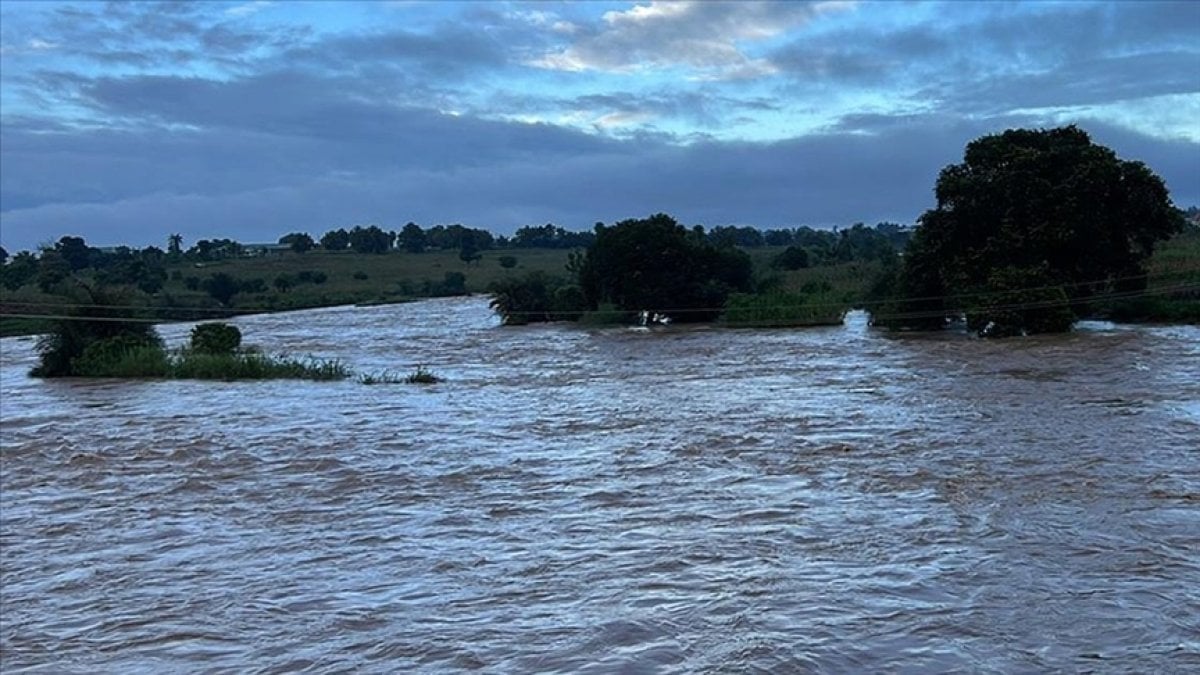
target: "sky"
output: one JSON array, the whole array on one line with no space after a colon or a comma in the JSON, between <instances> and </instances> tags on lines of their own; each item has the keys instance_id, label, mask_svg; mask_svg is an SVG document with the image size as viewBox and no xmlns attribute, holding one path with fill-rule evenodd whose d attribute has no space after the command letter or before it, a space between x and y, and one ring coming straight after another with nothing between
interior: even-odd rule
<instances>
[{"instance_id":1,"label":"sky","mask_svg":"<svg viewBox=\"0 0 1200 675\"><path fill-rule=\"evenodd\" d=\"M573 230L664 211L686 224L827 227L884 221L910 223L934 204L933 189L940 168L960 160L967 141L1010 128L1077 124L1125 159L1144 161L1165 180L1178 206L1200 205L1200 2L851 2L307 2L100 3L0 1L0 244L12 252L77 234L93 245L165 245L168 234L266 243L294 230L319 234L343 226L460 223L501 233L550 222Z\"/></svg>"}]
</instances>

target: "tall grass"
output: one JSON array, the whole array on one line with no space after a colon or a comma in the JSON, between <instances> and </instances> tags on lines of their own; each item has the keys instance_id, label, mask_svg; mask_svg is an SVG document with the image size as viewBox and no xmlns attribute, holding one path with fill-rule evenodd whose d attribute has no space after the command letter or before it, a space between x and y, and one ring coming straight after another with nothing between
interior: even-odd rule
<instances>
[{"instance_id":1,"label":"tall grass","mask_svg":"<svg viewBox=\"0 0 1200 675\"><path fill-rule=\"evenodd\" d=\"M310 358L302 359L284 356L273 357L255 353L219 354L210 354L195 352L184 352L170 360L170 366L167 377L185 379L246 380L283 379L302 379L318 381L325 381L345 379L351 373L341 361Z\"/></svg>"}]
</instances>

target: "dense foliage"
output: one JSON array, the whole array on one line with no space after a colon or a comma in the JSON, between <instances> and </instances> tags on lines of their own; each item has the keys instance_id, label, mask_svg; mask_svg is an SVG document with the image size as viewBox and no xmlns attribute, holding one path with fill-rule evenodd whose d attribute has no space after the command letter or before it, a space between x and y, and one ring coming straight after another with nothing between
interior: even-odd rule
<instances>
[{"instance_id":1,"label":"dense foliage","mask_svg":"<svg viewBox=\"0 0 1200 675\"><path fill-rule=\"evenodd\" d=\"M521 277L507 279L494 283L490 289L492 296L490 305L506 325L522 325L533 322L564 321L576 321L588 309L581 289L563 278L549 275L535 270Z\"/></svg>"},{"instance_id":2,"label":"dense foliage","mask_svg":"<svg viewBox=\"0 0 1200 675\"><path fill-rule=\"evenodd\" d=\"M676 321L709 321L717 317L730 292L749 292L753 286L751 261L745 253L733 247L717 248L667 215L660 213L644 219L622 221L611 227L597 225L595 240L588 250L579 270L579 284L586 302L593 309L608 303L620 310L668 314Z\"/></svg>"},{"instance_id":3,"label":"dense foliage","mask_svg":"<svg viewBox=\"0 0 1200 675\"><path fill-rule=\"evenodd\" d=\"M195 326L190 333L190 347L193 352L208 354L234 354L241 345L242 336L240 330L235 326L218 322L216 323L206 323Z\"/></svg>"},{"instance_id":4,"label":"dense foliage","mask_svg":"<svg viewBox=\"0 0 1200 675\"><path fill-rule=\"evenodd\" d=\"M1144 265L1156 243L1181 230L1184 224L1161 179L1140 162L1120 160L1110 149L1093 143L1086 133L1072 126L1048 130L1012 130L974 140L967 146L963 162L943 168L936 185L937 207L922 215L895 281L897 292L891 302L876 312L876 322L899 327L939 327L947 317L965 312L970 326L981 334L997 336L1066 330L1075 313L1086 309L1088 301L1108 294L1135 291L1145 286Z\"/></svg>"},{"instance_id":5,"label":"dense foliage","mask_svg":"<svg viewBox=\"0 0 1200 675\"><path fill-rule=\"evenodd\" d=\"M151 323L137 316L127 295L112 289L76 284L66 292L74 301L73 311L54 322L51 330L38 339L39 364L30 373L37 377L57 377L94 375L99 363L130 350L144 348L162 350L162 342Z\"/></svg>"}]
</instances>

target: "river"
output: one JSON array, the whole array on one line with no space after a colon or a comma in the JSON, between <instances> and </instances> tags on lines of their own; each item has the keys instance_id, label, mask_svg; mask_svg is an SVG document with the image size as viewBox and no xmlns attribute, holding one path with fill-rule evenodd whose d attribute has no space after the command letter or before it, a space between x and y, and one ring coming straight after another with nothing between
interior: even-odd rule
<instances>
[{"instance_id":1,"label":"river","mask_svg":"<svg viewBox=\"0 0 1200 675\"><path fill-rule=\"evenodd\" d=\"M1200 328L1086 325L1067 335L984 342L958 333L896 337L876 332L856 313L841 327L796 330L501 328L479 297L366 308L338 308L238 318L246 342L275 351L340 358L360 372L407 371L421 363L446 380L429 386L356 383L33 380L25 375L36 359L30 338L0 341L0 670L6 673L315 672L935 672L1180 672L1200 670ZM182 344L190 325L162 326L168 344Z\"/></svg>"}]
</instances>

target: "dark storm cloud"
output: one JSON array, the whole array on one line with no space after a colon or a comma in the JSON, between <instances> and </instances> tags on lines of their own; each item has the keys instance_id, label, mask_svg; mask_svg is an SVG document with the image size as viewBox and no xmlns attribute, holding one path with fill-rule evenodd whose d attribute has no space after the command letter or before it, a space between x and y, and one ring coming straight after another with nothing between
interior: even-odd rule
<instances>
[{"instance_id":1,"label":"dark storm cloud","mask_svg":"<svg viewBox=\"0 0 1200 675\"><path fill-rule=\"evenodd\" d=\"M1100 5L1076 3L1048 5L974 4L969 11L905 28L865 28L827 32L796 39L772 52L769 60L802 87L823 83L856 87L909 86L916 99L970 113L993 115L1024 108L1101 104L1165 95L1200 91L1200 48L1195 40L1200 31L1200 3L1130 3Z\"/></svg>"},{"instance_id":2,"label":"dark storm cloud","mask_svg":"<svg viewBox=\"0 0 1200 675\"><path fill-rule=\"evenodd\" d=\"M1071 106L1108 103L1168 95L1200 92L1200 77L1196 68L1200 67L1200 53L1176 50L1071 62L1042 72L997 76L973 82L960 82L931 88L924 92L926 97L939 100L958 110L992 113L1015 109Z\"/></svg>"}]
</instances>

